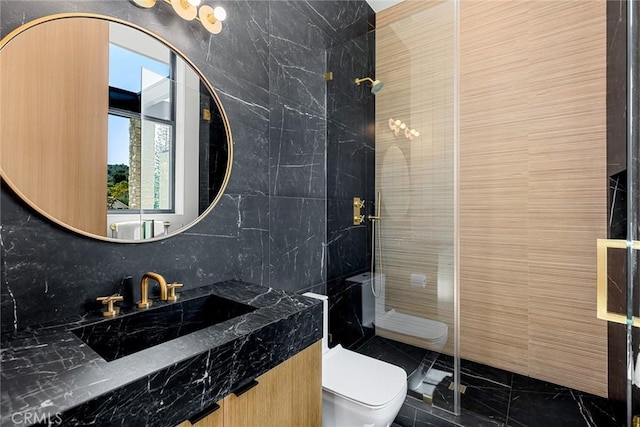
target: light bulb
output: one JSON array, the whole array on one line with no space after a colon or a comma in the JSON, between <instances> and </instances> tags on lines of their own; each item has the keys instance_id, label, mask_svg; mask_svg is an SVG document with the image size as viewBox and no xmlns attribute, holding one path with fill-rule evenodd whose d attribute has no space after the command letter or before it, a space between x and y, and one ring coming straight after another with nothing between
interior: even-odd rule
<instances>
[{"instance_id":1,"label":"light bulb","mask_svg":"<svg viewBox=\"0 0 640 427\"><path fill-rule=\"evenodd\" d=\"M210 33L215 34L219 34L222 30L222 22L214 17L214 11L209 5L205 5L200 8L199 13L199 17L202 24Z\"/></svg>"},{"instance_id":2,"label":"light bulb","mask_svg":"<svg viewBox=\"0 0 640 427\"><path fill-rule=\"evenodd\" d=\"M395 123L396 126L400 126L402 122L400 121L402 120L396 120Z\"/></svg>"},{"instance_id":3,"label":"light bulb","mask_svg":"<svg viewBox=\"0 0 640 427\"><path fill-rule=\"evenodd\" d=\"M188 3L192 6L197 7L201 4L201 0L187 0L187 4Z\"/></svg>"},{"instance_id":4,"label":"light bulb","mask_svg":"<svg viewBox=\"0 0 640 427\"><path fill-rule=\"evenodd\" d=\"M403 130L406 128L406 124L405 123L401 123L400 125L400 129L404 129Z\"/></svg>"},{"instance_id":5,"label":"light bulb","mask_svg":"<svg viewBox=\"0 0 640 427\"><path fill-rule=\"evenodd\" d=\"M411 135L415 136L417 132L415 129L411 129L410 132Z\"/></svg>"},{"instance_id":6,"label":"light bulb","mask_svg":"<svg viewBox=\"0 0 640 427\"><path fill-rule=\"evenodd\" d=\"M213 9L213 14L215 19L220 21L224 21L225 20L227 16L226 12L224 8L220 6L218 6Z\"/></svg>"},{"instance_id":7,"label":"light bulb","mask_svg":"<svg viewBox=\"0 0 640 427\"><path fill-rule=\"evenodd\" d=\"M414 135L415 137L419 137L419 135L420 135L418 131L416 131Z\"/></svg>"}]
</instances>

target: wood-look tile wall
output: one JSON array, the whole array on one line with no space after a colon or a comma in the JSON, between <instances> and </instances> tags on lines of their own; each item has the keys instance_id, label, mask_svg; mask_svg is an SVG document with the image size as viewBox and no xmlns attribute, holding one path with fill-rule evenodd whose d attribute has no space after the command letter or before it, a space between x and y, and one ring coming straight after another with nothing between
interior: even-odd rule
<instances>
[{"instance_id":1,"label":"wood-look tile wall","mask_svg":"<svg viewBox=\"0 0 640 427\"><path fill-rule=\"evenodd\" d=\"M529 375L549 381L559 380L572 387L602 395L607 395L607 324L595 317L595 289L596 273L595 240L607 236L606 102L606 2L584 2L529 2L529 19L529 181Z\"/></svg>"},{"instance_id":2,"label":"wood-look tile wall","mask_svg":"<svg viewBox=\"0 0 640 427\"><path fill-rule=\"evenodd\" d=\"M574 2L463 0L460 7L459 71L460 105L459 199L461 338L461 357L604 396L607 392L607 324L595 318L595 238L606 238L607 193L606 158L606 2L594 0ZM419 2L407 1L378 15L378 44L385 25L416 14ZM378 49L377 70L384 69L385 54ZM378 97L376 111L384 110L384 98ZM417 61L421 58L417 51L410 60Z\"/></svg>"}]
</instances>

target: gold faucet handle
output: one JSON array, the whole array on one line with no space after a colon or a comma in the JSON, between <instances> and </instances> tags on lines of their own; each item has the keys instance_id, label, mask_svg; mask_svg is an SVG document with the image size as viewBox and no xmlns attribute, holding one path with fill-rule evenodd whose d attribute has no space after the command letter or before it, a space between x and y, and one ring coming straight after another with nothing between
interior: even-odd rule
<instances>
[{"instance_id":1,"label":"gold faucet handle","mask_svg":"<svg viewBox=\"0 0 640 427\"><path fill-rule=\"evenodd\" d=\"M115 302L123 301L123 296L118 294L114 294L114 295L102 297L99 297L95 300L103 302L102 304L107 306L103 313L103 317L113 317L117 315L120 311L120 307L114 307Z\"/></svg>"},{"instance_id":2,"label":"gold faucet handle","mask_svg":"<svg viewBox=\"0 0 640 427\"><path fill-rule=\"evenodd\" d=\"M183 287L183 284L174 282L175 283L171 283L167 284L167 289L169 292L169 294L167 298L167 301L175 301L179 298L179 294L176 294L176 288L180 288Z\"/></svg>"}]
</instances>

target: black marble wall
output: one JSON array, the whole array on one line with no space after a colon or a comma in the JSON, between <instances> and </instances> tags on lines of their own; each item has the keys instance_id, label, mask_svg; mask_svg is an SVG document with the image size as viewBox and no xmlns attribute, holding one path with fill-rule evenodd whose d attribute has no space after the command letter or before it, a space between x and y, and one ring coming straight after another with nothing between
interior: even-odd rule
<instances>
[{"instance_id":1,"label":"black marble wall","mask_svg":"<svg viewBox=\"0 0 640 427\"><path fill-rule=\"evenodd\" d=\"M372 335L373 329L362 328L361 309L362 302L360 287L345 280L350 277L370 269L371 251L371 223L367 221L359 226L353 225L353 198L358 197L365 200L364 214L374 213L375 165L374 149L375 141L375 101L369 85L354 86L354 77L375 77L375 33L371 24L371 32L330 48L327 53L328 69L334 72L334 80L327 85L327 132L328 136L327 157L327 278L327 292L330 304L330 318L329 325L332 345L339 343L349 348L364 338ZM356 92L352 95L355 86Z\"/></svg>"},{"instance_id":2,"label":"black marble wall","mask_svg":"<svg viewBox=\"0 0 640 427\"><path fill-rule=\"evenodd\" d=\"M0 313L3 333L85 312L96 297L120 291L122 278L131 275L136 286L145 271L157 271L170 280L180 280L188 288L228 279L238 279L292 291L314 290L324 292L329 269L332 278L346 276L348 269L360 270L366 257L360 251L353 261L341 259L347 245L365 247L366 227L353 230L335 218L336 209L344 208L350 176L369 179L372 156L372 130L373 96L350 82L370 70L372 45L369 35L373 13L364 0L297 1L293 0L216 1L227 9L228 17L222 34L210 35L196 22L189 23L178 18L167 4L161 2L152 10L139 9L127 1L0 1L0 6L0 32L3 36L24 23L48 14L68 12L89 12L117 17L147 28L171 42L196 64L219 94L230 121L234 142L234 163L230 182L218 206L204 219L184 233L158 242L139 244L121 244L98 241L73 234L48 222L17 198L4 184L0 195L1 261ZM372 200L368 185L353 181L360 195ZM326 83L323 77L326 70L334 71L335 81Z\"/></svg>"}]
</instances>

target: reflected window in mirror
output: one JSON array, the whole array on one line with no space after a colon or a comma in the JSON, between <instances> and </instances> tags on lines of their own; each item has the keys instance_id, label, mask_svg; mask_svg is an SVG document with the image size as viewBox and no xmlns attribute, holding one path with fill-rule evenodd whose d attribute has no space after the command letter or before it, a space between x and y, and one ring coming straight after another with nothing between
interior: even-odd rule
<instances>
[{"instance_id":1,"label":"reflected window in mirror","mask_svg":"<svg viewBox=\"0 0 640 427\"><path fill-rule=\"evenodd\" d=\"M184 60L164 44L131 28L116 24L110 24L109 124L120 125L120 131L109 129L110 135L120 133L123 137L109 139L109 168L113 173L108 176L109 199L108 226L131 223L132 214L136 214L136 230L149 221L157 224L147 236L154 237L164 232L163 224L170 224L170 230L185 224L185 219L195 218L202 212L197 191L200 175L209 175L209 170L199 169L198 158L200 144L206 144L212 135L202 130L202 123L207 129L209 122L200 117L202 98L210 98L209 90L202 88L200 77ZM123 153L118 161L115 157L116 152ZM210 206L211 198L207 199L206 207ZM110 73L113 63L113 79ZM126 184L122 179L127 176Z\"/></svg>"},{"instance_id":2,"label":"reflected window in mirror","mask_svg":"<svg viewBox=\"0 0 640 427\"><path fill-rule=\"evenodd\" d=\"M119 45L112 40L109 45L109 108L108 131L108 207L110 211L137 213L143 210L148 213L174 213L174 192L172 183L175 169L175 87L174 83L176 55L164 46L147 46L156 42L151 39L136 42L136 37L126 37L127 28L117 27L111 31L111 38L126 45ZM156 53L152 58L143 52Z\"/></svg>"}]
</instances>

